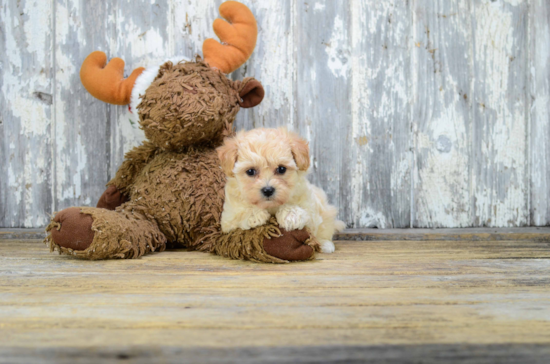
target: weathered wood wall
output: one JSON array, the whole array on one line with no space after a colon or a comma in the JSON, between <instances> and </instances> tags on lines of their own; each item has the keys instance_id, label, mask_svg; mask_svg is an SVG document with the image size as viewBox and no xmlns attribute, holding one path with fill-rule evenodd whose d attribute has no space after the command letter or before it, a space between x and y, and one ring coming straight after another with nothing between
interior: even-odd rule
<instances>
[{"instance_id":1,"label":"weathered wood wall","mask_svg":"<svg viewBox=\"0 0 550 364\"><path fill-rule=\"evenodd\" d=\"M258 46L250 61L230 77L253 76L262 81L268 96L258 108L240 111L237 128L289 125L311 140L313 166L311 180L324 187L350 227L444 227L550 225L550 0L433 0L386 1L244 0L257 17L259 28ZM97 48L127 61L127 71L178 55L192 56L200 52L203 39L214 36L211 26L221 0L108 0L1 0L0 17L0 227L37 227L45 225L51 212L72 205L94 205L123 158L123 153L144 139L140 131L129 123L126 108L103 104L86 93L77 77L84 56Z\"/></svg>"}]
</instances>

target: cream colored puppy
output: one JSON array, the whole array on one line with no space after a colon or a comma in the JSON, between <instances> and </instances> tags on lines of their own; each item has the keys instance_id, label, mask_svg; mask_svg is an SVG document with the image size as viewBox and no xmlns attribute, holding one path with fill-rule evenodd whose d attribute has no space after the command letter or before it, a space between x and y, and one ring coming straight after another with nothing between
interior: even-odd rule
<instances>
[{"instance_id":1,"label":"cream colored puppy","mask_svg":"<svg viewBox=\"0 0 550 364\"><path fill-rule=\"evenodd\" d=\"M336 219L337 209L328 203L326 195L323 190L311 184L306 177L310 162L308 142L285 129L265 129L261 128L246 132L242 131L224 141L224 145L217 149L222 167L227 176L227 182L225 188L225 200L221 220L222 232L229 232L240 227L245 230L265 224L271 216L275 216L280 227L289 231L307 227L320 243L322 253L332 253L335 249L332 239L334 232L343 230L345 226L343 222Z\"/></svg>"}]
</instances>

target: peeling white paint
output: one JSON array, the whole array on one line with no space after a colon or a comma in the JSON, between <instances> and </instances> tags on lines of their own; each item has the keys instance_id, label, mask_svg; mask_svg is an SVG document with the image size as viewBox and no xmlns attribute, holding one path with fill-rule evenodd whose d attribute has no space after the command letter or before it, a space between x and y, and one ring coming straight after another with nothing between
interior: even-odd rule
<instances>
[{"instance_id":1,"label":"peeling white paint","mask_svg":"<svg viewBox=\"0 0 550 364\"><path fill-rule=\"evenodd\" d=\"M430 134L418 133L416 148L418 152L427 156L423 161L423 168L417 171L417 218L420 224L426 226L466 227L471 225L469 191L469 161L468 154L464 153L467 148L466 125L464 115L458 114L455 106L460 100L456 97L439 117L432 119L430 123L431 127ZM441 146L438 151L437 143L443 139L451 145Z\"/></svg>"},{"instance_id":2,"label":"peeling white paint","mask_svg":"<svg viewBox=\"0 0 550 364\"><path fill-rule=\"evenodd\" d=\"M340 16L336 15L333 26L332 35L329 41L327 42L325 50L328 56L328 63L327 65L331 72L336 77L347 77L349 72L350 66L349 58L350 52L347 41L348 35L347 27L345 27L343 21Z\"/></svg>"},{"instance_id":3,"label":"peeling white paint","mask_svg":"<svg viewBox=\"0 0 550 364\"><path fill-rule=\"evenodd\" d=\"M355 140L362 137L366 138L371 135L370 123L364 113L365 104L369 98L369 92L367 76L368 69L364 65L366 61L366 55L359 51L360 41L365 38L361 35L366 25L367 18L365 12L364 4L359 1L352 1L351 5L356 11L351 14L352 30L351 39L353 50L351 61L353 71L353 76L351 79L351 98L352 114L351 137ZM370 171L367 170L363 160L363 153L357 153L357 155L352 157L351 174L351 189L353 194L359 194L362 188L367 175ZM351 202L352 213L355 217L362 212L363 201L359 198L354 198ZM372 151L366 143L370 153Z\"/></svg>"},{"instance_id":4,"label":"peeling white paint","mask_svg":"<svg viewBox=\"0 0 550 364\"><path fill-rule=\"evenodd\" d=\"M5 174L5 178L0 180L0 190L4 190L4 199L0 202L5 210L5 216L0 216L0 226L27 227L42 226L47 207L43 193L48 189L49 177L47 173L48 161L45 154L49 149L50 142L49 135L51 108L49 101L51 91L49 47L51 14L51 3L38 1L21 1L16 4L12 3L3 4L0 8L0 18L2 33L5 41L2 45L0 59L1 81L0 98L5 107L2 111L2 124L0 131L4 136L0 141L0 148L3 143L10 143L6 160L0 163L0 170Z\"/></svg>"},{"instance_id":5,"label":"peeling white paint","mask_svg":"<svg viewBox=\"0 0 550 364\"><path fill-rule=\"evenodd\" d=\"M326 5L320 2L316 2L314 6L314 11L323 11L325 9Z\"/></svg>"},{"instance_id":6,"label":"peeling white paint","mask_svg":"<svg viewBox=\"0 0 550 364\"><path fill-rule=\"evenodd\" d=\"M504 2L509 4L513 6L517 6L521 4L526 2L526 0L504 0ZM492 4L495 6L498 4Z\"/></svg>"},{"instance_id":7,"label":"peeling white paint","mask_svg":"<svg viewBox=\"0 0 550 364\"><path fill-rule=\"evenodd\" d=\"M409 95L407 74L408 44L406 35L409 31L407 19L402 11L397 11L388 3L367 4L358 0L351 3L351 68L350 73L351 95L351 123L350 138L354 141L349 162L351 189L351 218L357 227L367 223L374 226L382 225L386 227L408 226L409 222L408 212L399 217L397 211L409 210L409 198L411 178L410 154L408 150L408 139L400 137L409 133L409 127L402 124L408 122ZM387 26L389 16L394 16L399 26ZM383 221L377 217L375 224L365 216L376 216L380 214L386 217ZM380 150L387 159L381 163ZM387 40L386 44L380 44L380 39Z\"/></svg>"},{"instance_id":8,"label":"peeling white paint","mask_svg":"<svg viewBox=\"0 0 550 364\"><path fill-rule=\"evenodd\" d=\"M47 1L26 1L23 12L29 16L29 20L24 23L24 31L27 40L33 40L26 43L26 51L35 55L39 59L44 59L48 56L46 56L44 44L42 44L36 40L44 39L49 29L50 23L50 17L47 16L51 14L51 4Z\"/></svg>"},{"instance_id":9,"label":"peeling white paint","mask_svg":"<svg viewBox=\"0 0 550 364\"><path fill-rule=\"evenodd\" d=\"M359 220L359 226L366 228L378 228L383 229L388 227L385 215L381 212L374 211L367 207L363 213Z\"/></svg>"},{"instance_id":10,"label":"peeling white paint","mask_svg":"<svg viewBox=\"0 0 550 364\"><path fill-rule=\"evenodd\" d=\"M293 41L295 36L293 27L280 26L289 21L285 3L280 1L264 1L254 3L250 2L243 2L253 9L257 18L259 31L256 50L250 60L243 66L247 68L247 76L256 77L261 81L268 95L257 108L256 112L264 125L273 125L274 121L268 118L277 110L286 110L290 108L295 96L295 77L294 46ZM289 120L278 120L277 125L285 125L294 126L293 113L288 113Z\"/></svg>"},{"instance_id":11,"label":"peeling white paint","mask_svg":"<svg viewBox=\"0 0 550 364\"><path fill-rule=\"evenodd\" d=\"M314 169L311 179L323 179L331 200L349 208L349 222L357 226L401 227L399 214L410 212L419 226L467 226L473 224L503 226L550 223L550 76L550 29L547 21L550 7L545 0L516 0L440 3L433 9L429 1L408 3L352 1L342 6L316 0L305 6L297 2L242 0L257 16L259 31L257 50L237 74L259 78L266 90L266 97L260 106L239 112L238 127L286 125L301 132L319 154L311 156ZM42 226L47 223L51 200L46 194L56 192L52 198L59 206L94 203L106 179L93 176L94 152L88 138L103 138L102 134L87 135L92 124L112 139L98 148L110 148L111 176L116 170L125 152L144 140L144 132L129 122L129 114L125 106L111 106L100 112L101 102L73 92L83 92L77 77L83 56L99 43L109 57L121 56L126 62L126 72L179 54L189 57L202 53L202 41L215 35L211 27L221 1L200 0L157 2L150 0L106 2L104 18L113 34L90 36L86 24L84 0L55 1L56 15L50 1L24 0L3 4L0 9L4 41L0 56L0 97L6 106L0 131L9 133L2 142L8 158L0 167L7 177L0 181L10 207L3 222L10 226ZM304 41L311 16L326 20L326 30L318 44ZM97 116L83 121L76 110L95 107ZM460 67L449 61L455 51L465 58ZM422 23L431 15L435 20L428 36ZM471 78L471 90L464 90L459 78ZM325 115L341 115L342 119L328 124ZM55 18L55 71L53 67L53 31ZM339 161L338 146L350 152ZM529 76L528 91L522 91L520 85ZM429 97L417 91L431 87ZM411 165L411 153L416 157L414 171ZM433 67L427 73L418 72L423 67ZM54 162L49 158L52 148L56 154ZM322 159L320 153L331 153L330 158ZM323 165L321 160L329 160L335 165ZM524 39L522 26L530 32ZM299 89L297 82L308 81ZM437 53L449 49L444 57ZM111 130L104 129L110 119Z\"/></svg>"},{"instance_id":12,"label":"peeling white paint","mask_svg":"<svg viewBox=\"0 0 550 364\"><path fill-rule=\"evenodd\" d=\"M47 134L47 130L50 124L49 118L46 115L46 109L42 103L35 98L33 99L31 94L26 97L16 94L11 105L14 116L19 118L21 127L21 133L27 136L35 136L39 137Z\"/></svg>"},{"instance_id":13,"label":"peeling white paint","mask_svg":"<svg viewBox=\"0 0 550 364\"><path fill-rule=\"evenodd\" d=\"M518 82L522 82L523 75L512 74L514 67L521 59L523 44L517 37L524 33L517 29L519 22L512 17L522 14L521 2L508 2L511 6L497 6L491 3L478 4L475 9L475 27L474 31L475 43L475 60L482 65L479 69L480 86L476 99L476 115L485 123L477 130L482 134L481 155L483 162L492 173L485 175L474 175L476 210L476 219L490 226L520 226L528 223L528 212L526 176L526 149L527 127L525 113L525 101L518 93ZM518 95L512 99L510 95Z\"/></svg>"},{"instance_id":14,"label":"peeling white paint","mask_svg":"<svg viewBox=\"0 0 550 364\"><path fill-rule=\"evenodd\" d=\"M217 39L212 27L214 19L219 18L218 5L212 1L195 0L185 1L172 1L175 35L176 39L175 44L177 54L182 52L189 57L193 57L198 54L202 56L202 44L205 39L210 38Z\"/></svg>"},{"instance_id":15,"label":"peeling white paint","mask_svg":"<svg viewBox=\"0 0 550 364\"><path fill-rule=\"evenodd\" d=\"M530 200L531 224L539 226L550 225L550 98L550 46L550 25L548 21L550 14L550 4L545 0L535 0L530 3L529 10L529 23L528 36L530 47L529 52L529 96L533 101L529 114L529 134L531 138L528 146L530 153Z\"/></svg>"}]
</instances>

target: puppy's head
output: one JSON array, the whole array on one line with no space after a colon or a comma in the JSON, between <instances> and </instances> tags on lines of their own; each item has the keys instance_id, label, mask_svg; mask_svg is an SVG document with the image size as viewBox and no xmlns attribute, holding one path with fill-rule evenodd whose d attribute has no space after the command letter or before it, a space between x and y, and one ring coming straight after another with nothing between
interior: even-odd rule
<instances>
[{"instance_id":1,"label":"puppy's head","mask_svg":"<svg viewBox=\"0 0 550 364\"><path fill-rule=\"evenodd\" d=\"M235 137L227 138L222 146L217 149L223 170L228 176L236 179L241 195L250 203L263 209L280 206L287 201L300 178L304 178L306 172L309 167L309 150L308 143L297 135L284 129L255 129L247 132L241 131Z\"/></svg>"}]
</instances>

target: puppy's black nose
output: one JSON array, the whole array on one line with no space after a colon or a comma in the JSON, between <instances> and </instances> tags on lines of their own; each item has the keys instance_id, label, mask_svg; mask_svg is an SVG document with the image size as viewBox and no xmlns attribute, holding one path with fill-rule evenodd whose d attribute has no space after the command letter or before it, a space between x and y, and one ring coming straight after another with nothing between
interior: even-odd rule
<instances>
[{"instance_id":1,"label":"puppy's black nose","mask_svg":"<svg viewBox=\"0 0 550 364\"><path fill-rule=\"evenodd\" d=\"M271 187L265 187L261 189L262 194L266 197L269 197L273 195L275 191L275 188Z\"/></svg>"}]
</instances>

